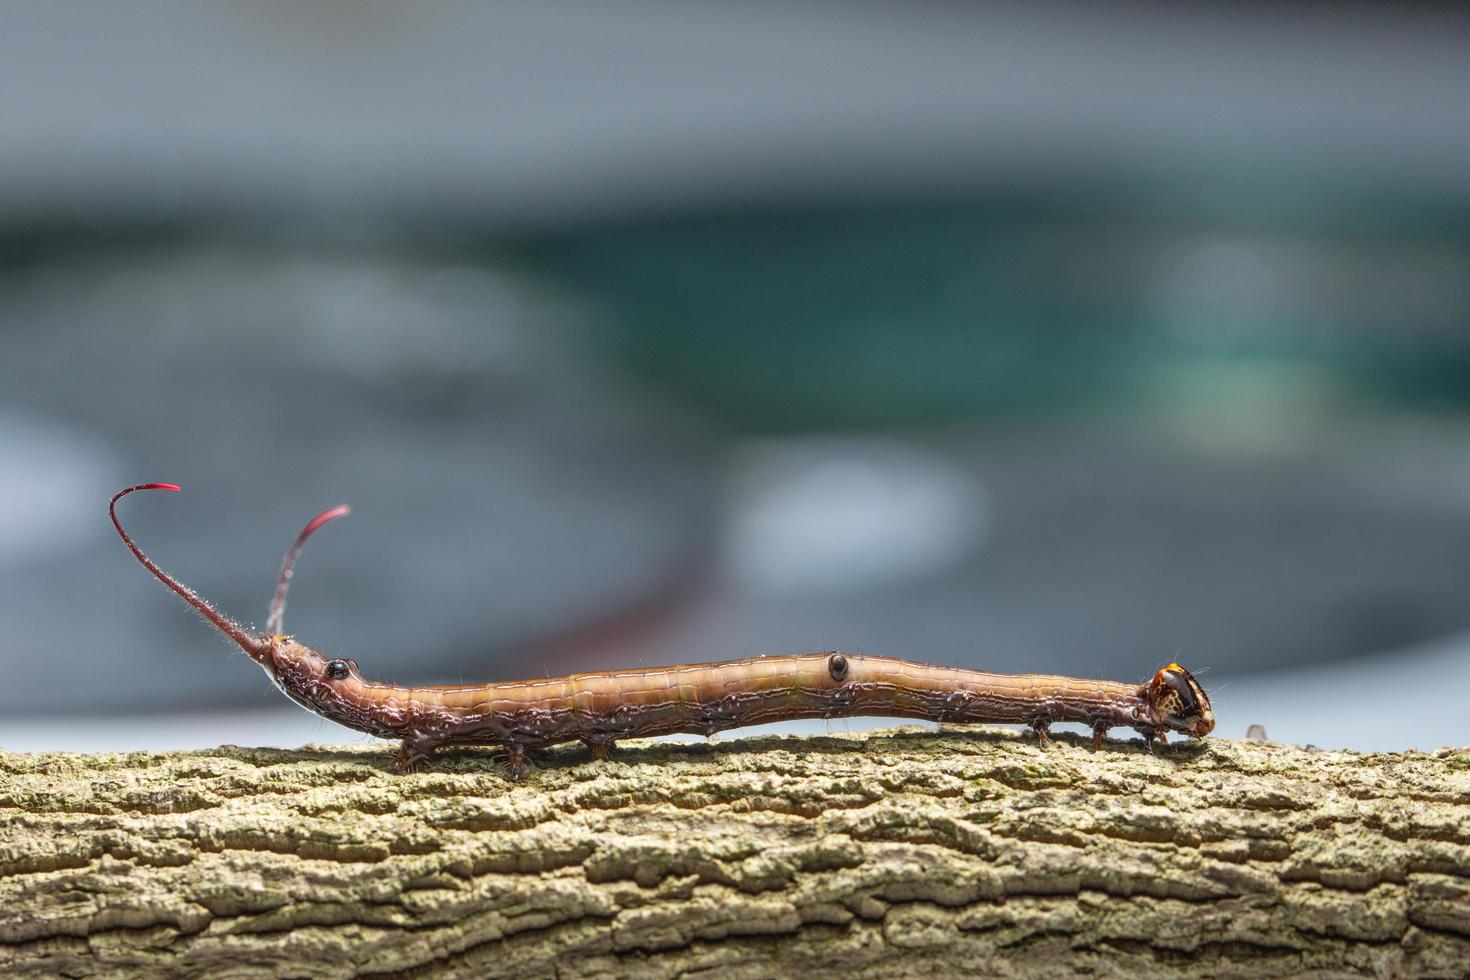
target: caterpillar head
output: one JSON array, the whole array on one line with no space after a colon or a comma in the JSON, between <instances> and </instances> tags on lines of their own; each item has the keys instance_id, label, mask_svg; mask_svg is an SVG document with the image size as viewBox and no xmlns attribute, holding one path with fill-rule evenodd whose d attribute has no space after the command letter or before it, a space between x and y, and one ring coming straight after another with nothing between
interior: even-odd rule
<instances>
[{"instance_id":1,"label":"caterpillar head","mask_svg":"<svg viewBox=\"0 0 1470 980\"><path fill-rule=\"evenodd\" d=\"M1195 738L1203 738L1214 729L1215 721L1208 695L1188 671L1176 663L1171 663L1156 672L1154 676L1143 688L1152 722L1160 728L1180 732Z\"/></svg>"}]
</instances>

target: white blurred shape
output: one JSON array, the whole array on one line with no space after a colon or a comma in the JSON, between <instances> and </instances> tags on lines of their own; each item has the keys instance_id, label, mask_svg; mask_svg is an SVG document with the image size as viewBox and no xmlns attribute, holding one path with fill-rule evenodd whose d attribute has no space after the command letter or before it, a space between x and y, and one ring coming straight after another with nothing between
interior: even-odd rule
<instances>
[{"instance_id":1,"label":"white blurred shape","mask_svg":"<svg viewBox=\"0 0 1470 980\"><path fill-rule=\"evenodd\" d=\"M116 482L111 476L121 469L117 456L100 441L79 430L45 418L0 410L0 569L18 565L45 554L80 547L100 530L95 518L102 499L98 491Z\"/></svg>"},{"instance_id":2,"label":"white blurred shape","mask_svg":"<svg viewBox=\"0 0 1470 980\"><path fill-rule=\"evenodd\" d=\"M806 438L754 444L735 453L725 541L725 564L739 587L761 594L830 593L887 586L931 574L950 566L980 546L990 525L990 499L976 480L944 456L922 447L888 438Z\"/></svg>"}]
</instances>

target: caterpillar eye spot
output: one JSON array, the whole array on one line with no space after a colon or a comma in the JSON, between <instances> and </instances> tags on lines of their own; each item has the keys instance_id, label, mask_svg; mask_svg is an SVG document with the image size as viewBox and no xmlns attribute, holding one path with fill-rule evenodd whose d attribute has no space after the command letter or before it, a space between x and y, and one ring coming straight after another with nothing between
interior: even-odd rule
<instances>
[{"instance_id":1,"label":"caterpillar eye spot","mask_svg":"<svg viewBox=\"0 0 1470 980\"><path fill-rule=\"evenodd\" d=\"M338 659L328 662L325 668L325 676L331 680L341 680L347 678L350 672L350 667L346 661Z\"/></svg>"},{"instance_id":2,"label":"caterpillar eye spot","mask_svg":"<svg viewBox=\"0 0 1470 980\"><path fill-rule=\"evenodd\" d=\"M847 658L841 654L833 654L828 661L828 667L829 673L834 681L841 681L847 676L849 665Z\"/></svg>"}]
</instances>

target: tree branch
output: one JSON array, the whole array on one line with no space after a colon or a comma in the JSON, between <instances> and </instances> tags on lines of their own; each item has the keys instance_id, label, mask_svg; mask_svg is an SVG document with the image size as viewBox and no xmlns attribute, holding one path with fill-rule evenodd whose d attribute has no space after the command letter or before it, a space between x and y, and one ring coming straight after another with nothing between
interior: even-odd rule
<instances>
[{"instance_id":1,"label":"tree branch","mask_svg":"<svg viewBox=\"0 0 1470 980\"><path fill-rule=\"evenodd\" d=\"M1212 739L1146 756L1137 741L1093 752L1068 735L1046 750L1012 732L952 729L852 737L770 738L620 748L603 764L578 747L545 752L527 782L506 783L492 754L465 750L409 776L390 773L384 749L221 750L165 754L0 756L0 972L21 974L221 976L224 972L333 977L369 972L485 976L709 976L986 974L1016 976L1220 974L1271 977L1289 974L1462 976L1470 959L1470 750L1371 755Z\"/></svg>"}]
</instances>

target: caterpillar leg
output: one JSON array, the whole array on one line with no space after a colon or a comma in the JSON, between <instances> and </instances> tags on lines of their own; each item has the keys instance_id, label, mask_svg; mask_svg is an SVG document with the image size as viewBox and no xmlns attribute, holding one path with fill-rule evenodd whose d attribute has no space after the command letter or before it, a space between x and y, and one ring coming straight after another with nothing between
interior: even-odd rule
<instances>
[{"instance_id":1,"label":"caterpillar leg","mask_svg":"<svg viewBox=\"0 0 1470 980\"><path fill-rule=\"evenodd\" d=\"M510 741L503 746L507 754L508 778L512 781L518 781L528 774L531 768L526 756L526 750L524 746Z\"/></svg>"},{"instance_id":2,"label":"caterpillar leg","mask_svg":"<svg viewBox=\"0 0 1470 980\"><path fill-rule=\"evenodd\" d=\"M583 743L591 752L594 759L598 761L606 761L609 757L609 753L615 746L615 742L609 740L605 741L590 739L583 739Z\"/></svg>"},{"instance_id":3,"label":"caterpillar leg","mask_svg":"<svg viewBox=\"0 0 1470 980\"><path fill-rule=\"evenodd\" d=\"M1110 726L1104 723L1093 724L1092 730L1093 738L1093 747L1094 751L1101 750L1103 741L1109 730Z\"/></svg>"},{"instance_id":4,"label":"caterpillar leg","mask_svg":"<svg viewBox=\"0 0 1470 980\"><path fill-rule=\"evenodd\" d=\"M1140 728L1139 730L1144 739L1146 752L1151 755L1155 753L1155 742L1160 746L1168 745L1167 733L1163 729L1147 728Z\"/></svg>"},{"instance_id":5,"label":"caterpillar leg","mask_svg":"<svg viewBox=\"0 0 1470 980\"><path fill-rule=\"evenodd\" d=\"M427 765L438 747L437 743L428 740L412 739L404 739L392 755L390 763L394 770L401 773L413 772Z\"/></svg>"},{"instance_id":6,"label":"caterpillar leg","mask_svg":"<svg viewBox=\"0 0 1470 980\"><path fill-rule=\"evenodd\" d=\"M1044 748L1052 743L1049 728L1051 723L1049 719L1039 718L1030 722L1030 729L1037 739L1040 746Z\"/></svg>"}]
</instances>

